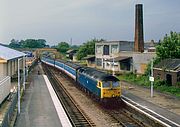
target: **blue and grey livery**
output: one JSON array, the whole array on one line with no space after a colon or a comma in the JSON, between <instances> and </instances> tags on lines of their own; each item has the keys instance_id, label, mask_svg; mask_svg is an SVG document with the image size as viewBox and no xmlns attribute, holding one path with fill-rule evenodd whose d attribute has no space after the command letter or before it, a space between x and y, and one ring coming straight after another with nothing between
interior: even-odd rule
<instances>
[{"instance_id":1,"label":"blue and grey livery","mask_svg":"<svg viewBox=\"0 0 180 127\"><path fill-rule=\"evenodd\" d=\"M75 64L74 63L60 60L55 60L48 58L43 57L41 60L44 63L57 68L64 72L77 82L77 84L84 88L85 89L96 97L102 100L106 100L114 98L119 98L121 95L121 87L119 79L116 78L116 77L101 71L97 70L93 68L85 67Z\"/></svg>"}]
</instances>

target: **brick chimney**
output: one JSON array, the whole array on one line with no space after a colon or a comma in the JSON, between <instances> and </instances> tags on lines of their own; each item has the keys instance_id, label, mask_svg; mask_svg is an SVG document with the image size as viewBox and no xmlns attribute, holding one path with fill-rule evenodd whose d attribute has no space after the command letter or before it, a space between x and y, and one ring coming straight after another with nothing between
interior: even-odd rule
<instances>
[{"instance_id":1,"label":"brick chimney","mask_svg":"<svg viewBox=\"0 0 180 127\"><path fill-rule=\"evenodd\" d=\"M143 27L143 5L141 4L136 4L135 15L135 34L134 51L137 52L144 52L144 42Z\"/></svg>"}]
</instances>

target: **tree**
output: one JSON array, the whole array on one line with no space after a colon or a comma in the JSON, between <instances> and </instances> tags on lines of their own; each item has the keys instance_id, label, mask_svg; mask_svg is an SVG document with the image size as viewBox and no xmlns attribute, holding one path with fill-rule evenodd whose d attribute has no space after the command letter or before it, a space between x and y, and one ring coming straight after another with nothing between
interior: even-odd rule
<instances>
[{"instance_id":1,"label":"tree","mask_svg":"<svg viewBox=\"0 0 180 127\"><path fill-rule=\"evenodd\" d=\"M34 40L36 39L27 39L23 42L22 43L22 47L25 48L44 48L46 45L46 40L42 39Z\"/></svg>"},{"instance_id":2,"label":"tree","mask_svg":"<svg viewBox=\"0 0 180 127\"><path fill-rule=\"evenodd\" d=\"M77 50L79 49L79 46L77 45L72 45L70 48L70 49Z\"/></svg>"},{"instance_id":3,"label":"tree","mask_svg":"<svg viewBox=\"0 0 180 127\"><path fill-rule=\"evenodd\" d=\"M180 58L180 33L172 32L171 31L170 35L166 35L164 38L156 48L157 59L160 60L162 60L168 58Z\"/></svg>"},{"instance_id":4,"label":"tree","mask_svg":"<svg viewBox=\"0 0 180 127\"><path fill-rule=\"evenodd\" d=\"M88 41L81 46L80 47L78 52L77 53L77 59L80 60L84 57L86 57L88 55L94 55L95 53L95 43L101 41L103 41L103 39L99 40L97 39L93 39L89 41Z\"/></svg>"},{"instance_id":5,"label":"tree","mask_svg":"<svg viewBox=\"0 0 180 127\"><path fill-rule=\"evenodd\" d=\"M21 46L18 40L12 39L10 42L9 47L12 48L20 48Z\"/></svg>"},{"instance_id":6,"label":"tree","mask_svg":"<svg viewBox=\"0 0 180 127\"><path fill-rule=\"evenodd\" d=\"M68 43L66 42L60 42L57 47L58 51L62 53L65 53L69 48L70 47Z\"/></svg>"},{"instance_id":7,"label":"tree","mask_svg":"<svg viewBox=\"0 0 180 127\"><path fill-rule=\"evenodd\" d=\"M172 32L170 32L170 35L168 35L166 34L164 38L163 39L163 40L158 41L160 42L156 47L156 52L157 56L153 62L153 64L157 64L162 60L168 58L180 58L180 33ZM149 63L145 73L147 75L149 75L150 71L150 63Z\"/></svg>"},{"instance_id":8,"label":"tree","mask_svg":"<svg viewBox=\"0 0 180 127\"><path fill-rule=\"evenodd\" d=\"M23 40L19 41L14 39L12 39L10 45L9 43L9 47L14 48L43 48L49 46L47 45L46 44L46 40L42 39L34 40L36 39L26 39L25 41Z\"/></svg>"}]
</instances>

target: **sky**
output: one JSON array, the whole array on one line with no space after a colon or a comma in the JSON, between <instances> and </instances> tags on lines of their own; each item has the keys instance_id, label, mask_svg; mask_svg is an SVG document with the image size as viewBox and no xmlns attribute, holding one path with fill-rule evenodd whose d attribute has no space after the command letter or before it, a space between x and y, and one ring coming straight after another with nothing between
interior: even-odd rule
<instances>
[{"instance_id":1,"label":"sky","mask_svg":"<svg viewBox=\"0 0 180 127\"><path fill-rule=\"evenodd\" d=\"M63 41L70 42L72 37L72 44L77 45L81 44L93 38L109 40L125 40L132 41L134 40L135 12L135 4L139 3L143 3L144 19L144 35L145 41L155 40L156 41L163 38L165 34L169 33L172 31L180 32L180 0L0 0L0 42L7 44L9 43L11 39L22 40L30 38L39 39L45 39L49 45L55 45L58 43Z\"/></svg>"}]
</instances>

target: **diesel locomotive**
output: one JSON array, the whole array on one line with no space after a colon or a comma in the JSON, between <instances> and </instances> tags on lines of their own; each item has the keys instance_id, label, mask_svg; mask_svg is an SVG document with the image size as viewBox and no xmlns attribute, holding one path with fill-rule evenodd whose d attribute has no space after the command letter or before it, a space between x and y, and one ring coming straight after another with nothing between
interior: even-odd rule
<instances>
[{"instance_id":1,"label":"diesel locomotive","mask_svg":"<svg viewBox=\"0 0 180 127\"><path fill-rule=\"evenodd\" d=\"M100 100L104 102L120 98L121 94L121 87L119 79L114 76L111 75L101 71L97 70L93 68L85 67L75 64L71 62L59 60L55 60L50 58L44 57L43 58L42 56L41 61L46 64L54 67L58 69L59 69L65 73L75 81L77 85L79 85L85 89L90 93Z\"/></svg>"}]
</instances>

